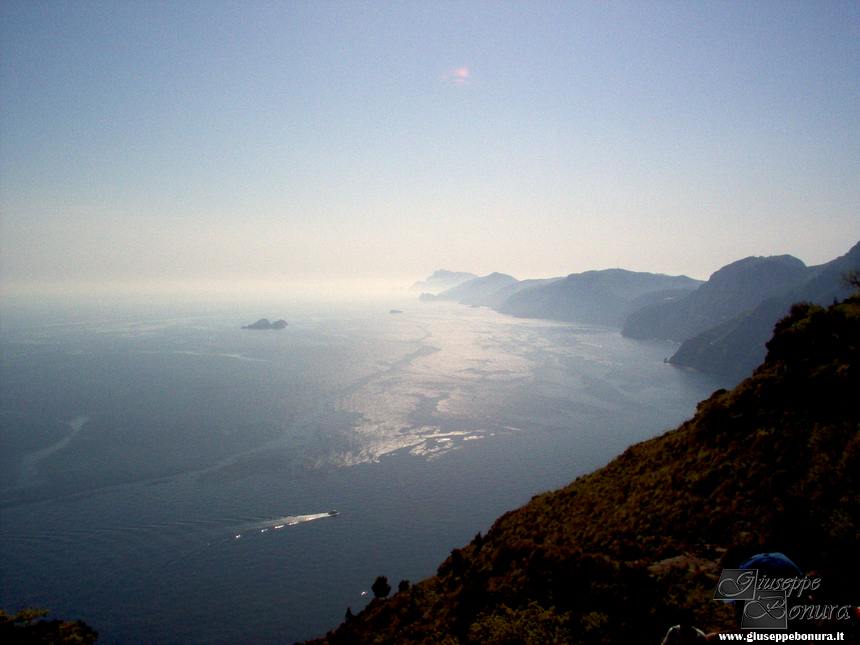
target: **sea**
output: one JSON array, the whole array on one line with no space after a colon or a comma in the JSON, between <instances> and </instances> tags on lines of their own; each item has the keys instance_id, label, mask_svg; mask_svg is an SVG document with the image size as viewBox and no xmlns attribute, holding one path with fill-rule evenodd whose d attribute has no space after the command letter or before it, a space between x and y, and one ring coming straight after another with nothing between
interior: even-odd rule
<instances>
[{"instance_id":1,"label":"sea","mask_svg":"<svg viewBox=\"0 0 860 645\"><path fill-rule=\"evenodd\" d=\"M174 303L153 302L111 306L5 307L0 332L0 607L10 612L29 605L50 610L49 618L84 621L98 631L100 645L292 643L323 635L370 602L372 582L382 574L396 591L401 580L412 584L433 575L449 553L489 529L500 515L603 465L631 445L673 428L693 415L697 404L725 382L663 363L676 350L670 343L626 340L615 329L505 316L489 309L444 302L423 303L406 293L391 298L332 302L298 301ZM261 317L288 320L281 330L241 329Z\"/></svg>"}]
</instances>

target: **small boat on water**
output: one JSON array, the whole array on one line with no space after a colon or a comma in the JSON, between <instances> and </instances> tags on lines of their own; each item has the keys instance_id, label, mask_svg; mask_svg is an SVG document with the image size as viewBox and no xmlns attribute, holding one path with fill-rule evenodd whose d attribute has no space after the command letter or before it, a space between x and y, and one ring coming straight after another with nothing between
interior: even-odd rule
<instances>
[{"instance_id":1,"label":"small boat on water","mask_svg":"<svg viewBox=\"0 0 860 645\"><path fill-rule=\"evenodd\" d=\"M329 517L330 516L335 516L339 515L339 512L336 510L332 510L328 512Z\"/></svg>"}]
</instances>

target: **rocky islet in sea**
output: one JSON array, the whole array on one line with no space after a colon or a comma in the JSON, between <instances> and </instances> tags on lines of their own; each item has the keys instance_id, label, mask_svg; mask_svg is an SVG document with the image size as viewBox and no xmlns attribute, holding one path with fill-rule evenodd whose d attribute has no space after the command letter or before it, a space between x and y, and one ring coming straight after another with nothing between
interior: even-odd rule
<instances>
[{"instance_id":1,"label":"rocky islet in sea","mask_svg":"<svg viewBox=\"0 0 860 645\"><path fill-rule=\"evenodd\" d=\"M262 318L251 325L242 326L242 329L257 330L276 330L285 328L288 324L285 320L281 319L278 320L273 323L266 318Z\"/></svg>"}]
</instances>

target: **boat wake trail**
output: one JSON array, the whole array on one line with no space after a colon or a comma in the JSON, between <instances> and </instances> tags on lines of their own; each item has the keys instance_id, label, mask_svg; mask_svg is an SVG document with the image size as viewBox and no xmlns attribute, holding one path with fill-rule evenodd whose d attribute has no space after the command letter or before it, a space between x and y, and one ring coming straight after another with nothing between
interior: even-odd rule
<instances>
[{"instance_id":1,"label":"boat wake trail","mask_svg":"<svg viewBox=\"0 0 860 645\"><path fill-rule=\"evenodd\" d=\"M281 517L248 524L240 528L235 535L235 539L239 539L245 534L266 532L270 530L277 530L305 522L337 516L338 511L331 511L326 513L321 513Z\"/></svg>"},{"instance_id":2,"label":"boat wake trail","mask_svg":"<svg viewBox=\"0 0 860 645\"><path fill-rule=\"evenodd\" d=\"M79 591L110 580L130 579L133 571L147 571L186 559L198 552L230 543L238 539L338 515L337 511L270 518L252 518L191 521L116 527L101 527L88 530L62 533L43 533L21 536L8 541L0 539L0 551L14 544L35 552L66 553L70 550L81 549L99 552L105 565L85 576L70 576L44 580L40 589L29 594L13 595L3 604L17 607L37 603L42 598L63 595L75 597ZM57 560L57 569L61 570L64 557L48 556ZM9 591L0 586L0 597Z\"/></svg>"}]
</instances>

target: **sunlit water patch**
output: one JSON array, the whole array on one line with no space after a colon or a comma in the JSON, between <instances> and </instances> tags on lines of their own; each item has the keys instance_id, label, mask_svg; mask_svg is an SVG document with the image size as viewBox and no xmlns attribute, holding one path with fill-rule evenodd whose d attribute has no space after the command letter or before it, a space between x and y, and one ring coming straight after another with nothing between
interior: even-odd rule
<instances>
[{"instance_id":1,"label":"sunlit water patch","mask_svg":"<svg viewBox=\"0 0 860 645\"><path fill-rule=\"evenodd\" d=\"M87 620L100 632L99 643L209 643L294 641L321 634L341 621L347 606L358 612L376 575L416 581L431 574L449 551L489 527L497 515L602 464L630 444L677 425L693 413L696 403L721 384L662 363L672 346L626 340L613 330L511 318L487 310L442 303L396 303L402 314L390 316L391 307L309 310L278 308L152 318L137 314L88 321L4 325L0 415L4 443L0 458L0 605L13 609L22 602L51 608L56 615ZM263 315L287 318L290 326L278 331L240 330Z\"/></svg>"}]
</instances>

